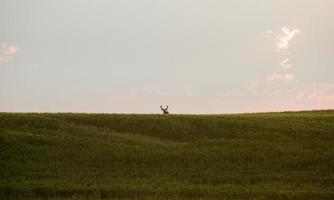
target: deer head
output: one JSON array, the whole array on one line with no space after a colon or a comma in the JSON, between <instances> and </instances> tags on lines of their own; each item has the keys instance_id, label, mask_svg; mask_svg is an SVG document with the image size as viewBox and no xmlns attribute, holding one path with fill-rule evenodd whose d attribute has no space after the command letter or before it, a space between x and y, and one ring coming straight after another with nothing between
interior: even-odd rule
<instances>
[{"instance_id":1,"label":"deer head","mask_svg":"<svg viewBox=\"0 0 334 200\"><path fill-rule=\"evenodd\" d=\"M168 110L167 112L168 108L168 104L166 108L163 108L162 104L160 107L163 112L163 114L169 114Z\"/></svg>"}]
</instances>

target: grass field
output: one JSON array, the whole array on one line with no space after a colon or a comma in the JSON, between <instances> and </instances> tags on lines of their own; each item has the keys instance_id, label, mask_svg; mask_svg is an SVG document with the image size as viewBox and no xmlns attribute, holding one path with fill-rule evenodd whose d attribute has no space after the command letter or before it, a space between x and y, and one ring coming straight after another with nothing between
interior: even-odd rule
<instances>
[{"instance_id":1,"label":"grass field","mask_svg":"<svg viewBox=\"0 0 334 200\"><path fill-rule=\"evenodd\" d=\"M0 113L0 199L311 199L334 199L334 111L314 111L312 112L298 112L224 115L136 115L114 114L38 114Z\"/></svg>"}]
</instances>

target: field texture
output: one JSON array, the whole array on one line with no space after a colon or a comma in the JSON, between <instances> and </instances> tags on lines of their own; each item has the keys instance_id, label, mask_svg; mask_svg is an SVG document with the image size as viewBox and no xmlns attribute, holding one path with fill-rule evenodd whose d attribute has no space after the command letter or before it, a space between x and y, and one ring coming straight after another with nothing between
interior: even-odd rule
<instances>
[{"instance_id":1,"label":"field texture","mask_svg":"<svg viewBox=\"0 0 334 200\"><path fill-rule=\"evenodd\" d=\"M334 199L334 111L315 111L313 112L299 112L231 115L169 115L77 114L38 114L0 113L0 199L311 199Z\"/></svg>"}]
</instances>

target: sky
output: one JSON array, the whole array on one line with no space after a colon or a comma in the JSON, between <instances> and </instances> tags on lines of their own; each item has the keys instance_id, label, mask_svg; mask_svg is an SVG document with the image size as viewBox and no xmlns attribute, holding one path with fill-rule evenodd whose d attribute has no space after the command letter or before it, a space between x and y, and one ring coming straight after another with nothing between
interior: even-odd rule
<instances>
[{"instance_id":1,"label":"sky","mask_svg":"<svg viewBox=\"0 0 334 200\"><path fill-rule=\"evenodd\" d=\"M323 109L334 109L334 0L189 0L143 0L139 1L117 0L0 0L0 112L83 112L106 113L161 113L160 105L169 105L170 113L203 114L285 111Z\"/></svg>"}]
</instances>

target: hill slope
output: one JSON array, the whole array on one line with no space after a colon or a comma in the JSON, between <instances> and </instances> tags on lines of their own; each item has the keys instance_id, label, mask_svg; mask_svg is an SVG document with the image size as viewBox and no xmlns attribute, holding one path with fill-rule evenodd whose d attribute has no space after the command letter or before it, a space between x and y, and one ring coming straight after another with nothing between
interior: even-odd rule
<instances>
[{"instance_id":1,"label":"hill slope","mask_svg":"<svg viewBox=\"0 0 334 200\"><path fill-rule=\"evenodd\" d=\"M227 115L131 115L99 114L22 114L0 113L0 199L18 198L31 199L161 199L334 199L334 111L315 111L313 112L303 112Z\"/></svg>"}]
</instances>

